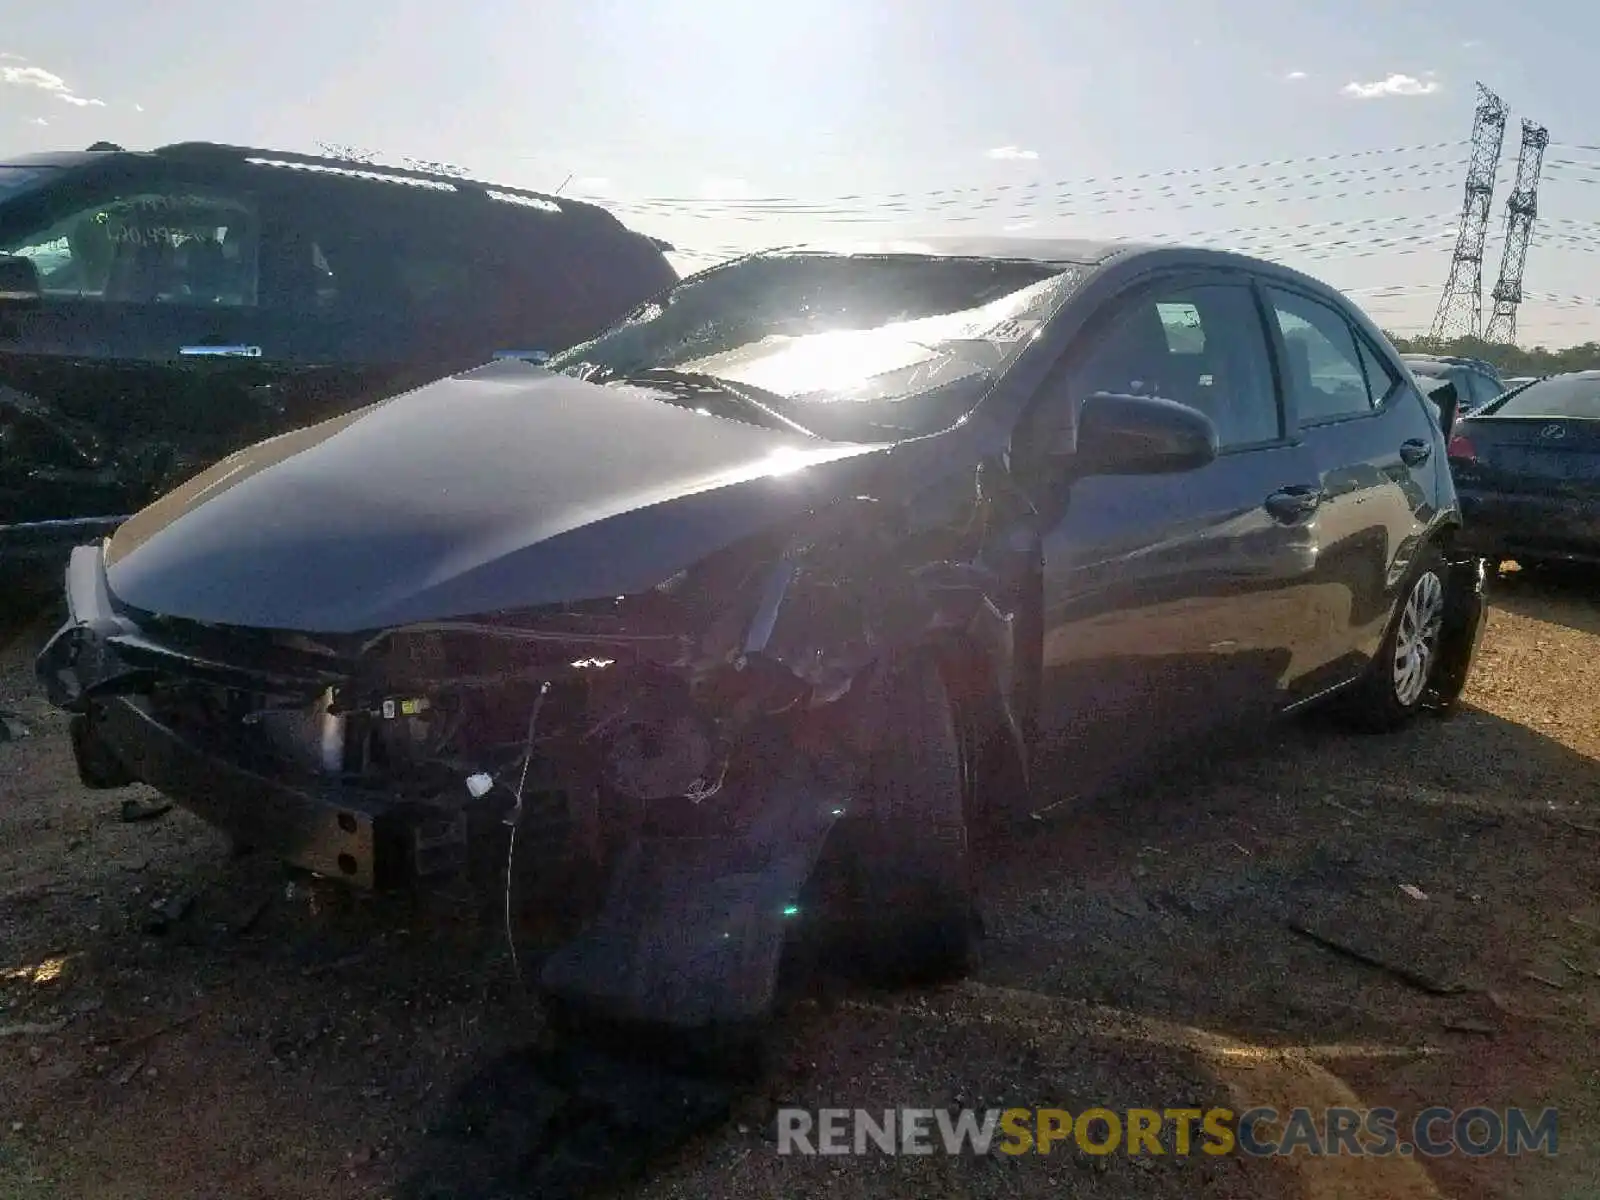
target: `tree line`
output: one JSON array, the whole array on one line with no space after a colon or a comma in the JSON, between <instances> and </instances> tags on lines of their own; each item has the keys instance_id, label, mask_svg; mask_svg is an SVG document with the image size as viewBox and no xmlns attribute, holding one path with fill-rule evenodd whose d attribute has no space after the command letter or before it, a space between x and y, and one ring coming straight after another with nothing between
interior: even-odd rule
<instances>
[{"instance_id":1,"label":"tree line","mask_svg":"<svg viewBox=\"0 0 1600 1200\"><path fill-rule=\"evenodd\" d=\"M1481 359L1493 364L1504 377L1539 376L1600 369L1600 342L1592 341L1562 349L1530 348L1492 343L1470 336L1451 339L1434 339L1426 336L1406 337L1385 331L1391 341L1401 353L1450 355Z\"/></svg>"}]
</instances>

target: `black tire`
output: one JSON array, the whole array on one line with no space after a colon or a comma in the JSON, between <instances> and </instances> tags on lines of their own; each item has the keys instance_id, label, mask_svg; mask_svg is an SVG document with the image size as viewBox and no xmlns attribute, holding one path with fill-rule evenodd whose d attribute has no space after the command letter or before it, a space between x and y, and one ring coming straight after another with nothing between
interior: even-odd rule
<instances>
[{"instance_id":1,"label":"black tire","mask_svg":"<svg viewBox=\"0 0 1600 1200\"><path fill-rule=\"evenodd\" d=\"M897 665L880 678L873 696L878 728L859 814L836 828L848 897L840 946L845 972L881 986L899 987L948 981L970 973L978 958L979 924L973 896L972 861L966 820L964 763L952 705L936 660L923 654Z\"/></svg>"},{"instance_id":2,"label":"black tire","mask_svg":"<svg viewBox=\"0 0 1600 1200\"><path fill-rule=\"evenodd\" d=\"M1433 673L1437 666L1440 634L1443 624L1450 573L1442 555L1435 546L1424 546L1399 592L1399 600L1378 651L1361 682L1347 692L1341 710L1347 724L1361 732L1386 733L1401 729L1426 707ZM1417 646L1426 647L1425 663L1416 664ZM1423 623L1420 633L1416 630L1419 618Z\"/></svg>"}]
</instances>

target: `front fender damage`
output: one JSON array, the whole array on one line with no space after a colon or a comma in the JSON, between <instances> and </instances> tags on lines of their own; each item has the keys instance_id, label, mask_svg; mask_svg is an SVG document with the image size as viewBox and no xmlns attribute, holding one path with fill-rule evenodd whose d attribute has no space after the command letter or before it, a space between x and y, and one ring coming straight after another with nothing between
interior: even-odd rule
<instances>
[{"instance_id":1,"label":"front fender damage","mask_svg":"<svg viewBox=\"0 0 1600 1200\"><path fill-rule=\"evenodd\" d=\"M776 748L775 773L760 783L759 803L748 826L733 835L659 838L633 842L615 866L600 915L583 934L548 958L539 977L542 992L562 1004L620 1023L703 1028L740 1028L756 1023L771 1009L782 953L806 883L835 821L847 810L855 786L849 775L806 756Z\"/></svg>"},{"instance_id":2,"label":"front fender damage","mask_svg":"<svg viewBox=\"0 0 1600 1200\"><path fill-rule=\"evenodd\" d=\"M584 1009L613 1022L696 1029L749 1027L771 1011L785 944L800 912L801 895L838 820L855 812L881 730L895 715L875 710L866 681L908 654L934 652L951 678L950 696L985 752L998 746L1007 761L1025 765L1022 719L1015 709L1019 579L1033 559L994 534L996 517L975 474L959 481L920 525L862 504L842 505L790 543L758 577L754 603L728 651L738 672L799 683L793 704L745 729L742 748L746 771L717 797L722 812L740 814L722 831L639 839L616 862L599 916L586 932L547 959L539 979L542 992L565 1010Z\"/></svg>"},{"instance_id":3,"label":"front fender damage","mask_svg":"<svg viewBox=\"0 0 1600 1200\"><path fill-rule=\"evenodd\" d=\"M141 720L117 724L114 750L135 775L227 832L313 870L332 860L358 886L386 887L460 869L503 873L508 903L550 891L565 915L592 919L540 966L539 987L554 1006L616 1021L681 1029L746 1024L769 1012L800 897L840 818L855 814L885 725L894 721L866 683L908 656L936 655L969 753L969 777L994 761L1023 765L1028 646L1024 613L1037 549L1024 507L985 495L982 468L935 482L910 501L847 500L815 512L800 527L732 546L640 595L332 637L225 628L115 609L97 551L79 551L67 576L73 617L40 656L38 669L57 705L86 716L106 707L137 705ZM259 815L297 803L318 835L313 856L300 836L263 840ZM560 881L570 868L603 886L596 911L570 912ZM269 804L248 804L224 783L247 767ZM162 754L135 741L160 736Z\"/></svg>"}]
</instances>

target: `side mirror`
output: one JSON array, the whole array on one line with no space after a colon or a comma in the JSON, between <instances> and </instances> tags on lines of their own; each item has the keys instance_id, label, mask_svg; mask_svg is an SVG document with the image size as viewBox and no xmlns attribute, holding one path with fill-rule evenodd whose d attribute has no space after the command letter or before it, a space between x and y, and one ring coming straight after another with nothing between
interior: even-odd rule
<instances>
[{"instance_id":1,"label":"side mirror","mask_svg":"<svg viewBox=\"0 0 1600 1200\"><path fill-rule=\"evenodd\" d=\"M0 255L0 301L38 301L42 294L37 268L32 260L21 256Z\"/></svg>"},{"instance_id":2,"label":"side mirror","mask_svg":"<svg viewBox=\"0 0 1600 1200\"><path fill-rule=\"evenodd\" d=\"M1192 407L1169 400L1143 396L1096 393L1086 398L1079 412L1075 453L1071 456L1074 475L1127 475L1181 472L1205 466L1217 458L1218 433L1211 419Z\"/></svg>"}]
</instances>

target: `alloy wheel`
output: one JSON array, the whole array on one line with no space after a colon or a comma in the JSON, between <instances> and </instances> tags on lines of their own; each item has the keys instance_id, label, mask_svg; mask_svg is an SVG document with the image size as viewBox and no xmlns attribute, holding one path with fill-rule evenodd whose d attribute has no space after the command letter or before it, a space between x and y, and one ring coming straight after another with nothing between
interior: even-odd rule
<instances>
[{"instance_id":1,"label":"alloy wheel","mask_svg":"<svg viewBox=\"0 0 1600 1200\"><path fill-rule=\"evenodd\" d=\"M1403 608L1394 644L1392 680L1396 700L1408 709L1420 699L1431 675L1444 614L1444 589L1438 574L1428 569L1415 581Z\"/></svg>"}]
</instances>

